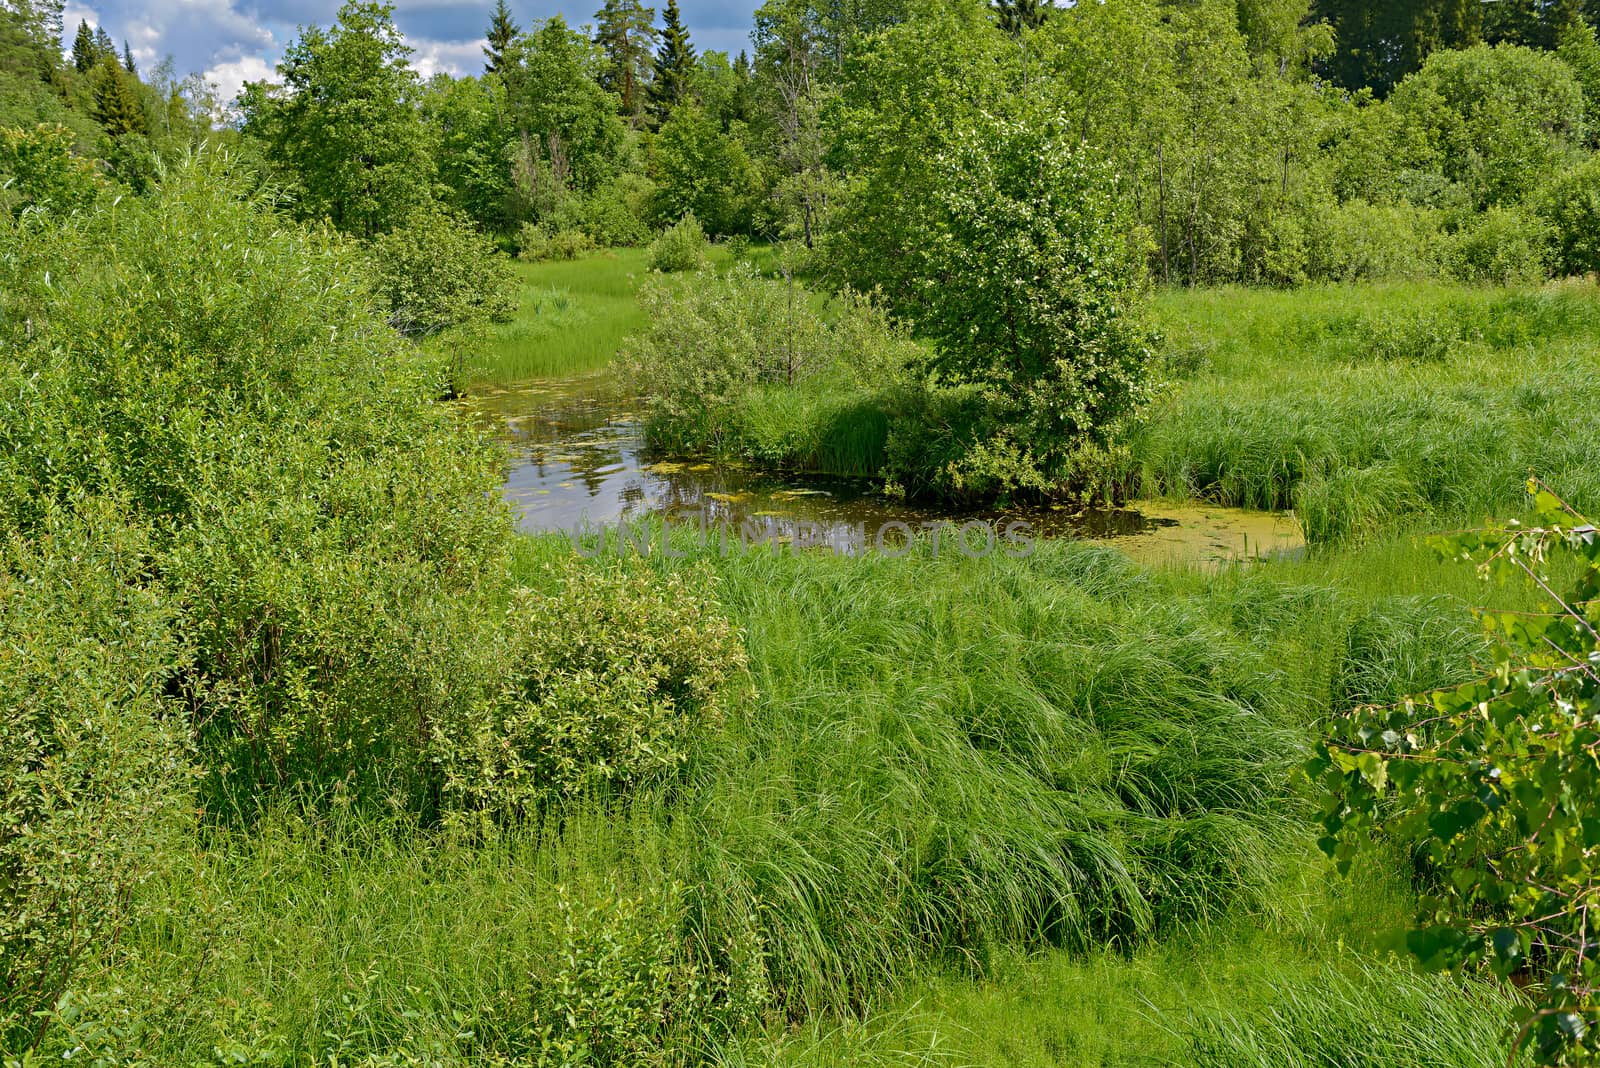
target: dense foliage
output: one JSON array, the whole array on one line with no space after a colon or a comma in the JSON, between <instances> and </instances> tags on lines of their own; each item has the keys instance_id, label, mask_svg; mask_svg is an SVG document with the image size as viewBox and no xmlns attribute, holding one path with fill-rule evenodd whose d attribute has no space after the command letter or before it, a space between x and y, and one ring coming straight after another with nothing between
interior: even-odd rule
<instances>
[{"instance_id":1,"label":"dense foliage","mask_svg":"<svg viewBox=\"0 0 1600 1068\"><path fill-rule=\"evenodd\" d=\"M640 297L651 317L651 329L631 341L618 358L623 373L632 380L649 383L649 434L671 451L740 457L779 467L873 475L883 464L887 426L882 416L850 394L857 389L891 390L902 381L918 350L871 302L848 292L824 315L808 293L792 281L763 278L746 263L725 273L703 272L682 283L664 278L645 288Z\"/></svg>"},{"instance_id":2,"label":"dense foliage","mask_svg":"<svg viewBox=\"0 0 1600 1068\"><path fill-rule=\"evenodd\" d=\"M514 309L513 279L507 259L464 218L448 209L430 205L412 212L397 229L373 239L368 250L374 291L388 304L390 324L406 335L426 335L480 320L509 321Z\"/></svg>"},{"instance_id":3,"label":"dense foliage","mask_svg":"<svg viewBox=\"0 0 1600 1068\"><path fill-rule=\"evenodd\" d=\"M1600 790L1600 679L1600 533L1541 485L1530 483L1538 519L1533 527L1516 523L1438 539L1439 547L1493 577L1514 577L1540 591L1540 612L1483 612L1494 645L1486 676L1459 686L1413 697L1396 706L1360 708L1343 719L1306 770L1324 789L1324 848L1347 869L1367 836L1384 833L1411 844L1429 873L1408 947L1424 964L1447 967L1481 963L1530 983L1531 1007L1521 1013L1515 1045L1529 1044L1540 1064L1584 1064L1600 1050L1600 1015L1591 913L1600 892L1600 838L1591 801ZM1576 577L1568 584L1554 577L1566 557L1576 561Z\"/></svg>"},{"instance_id":4,"label":"dense foliage","mask_svg":"<svg viewBox=\"0 0 1600 1068\"><path fill-rule=\"evenodd\" d=\"M53 508L29 533L7 531L0 564L0 785L0 1050L25 1048L48 1028L49 1015L88 955L125 925L139 885L153 874L181 831L192 804L186 717L162 698L166 681L189 664L174 624L174 604L148 585L154 558L149 531L108 499L90 499Z\"/></svg>"},{"instance_id":5,"label":"dense foliage","mask_svg":"<svg viewBox=\"0 0 1600 1068\"><path fill-rule=\"evenodd\" d=\"M930 366L943 384L976 387L984 409L963 454L933 476L952 492L983 495L1023 488L1045 493L1068 481L1073 456L1087 443L1104 443L1150 398L1152 338L1138 320L1142 270L1115 198L1115 174L1061 141L1056 125L1048 120L1028 124L982 121L955 130L952 150L935 162L940 179L913 243L920 250L914 322L935 346Z\"/></svg>"},{"instance_id":6,"label":"dense foliage","mask_svg":"<svg viewBox=\"0 0 1600 1068\"><path fill-rule=\"evenodd\" d=\"M766 0L745 55L697 50L678 5L622 0L523 26L498 2L478 73L423 75L388 3L357 0L295 35L275 73L228 102L48 0L0 0L0 1058L15 1064L641 1065L924 1062L950 1045L876 1009L920 1000L908 983L1049 974L962 990L1029 1001L1033 1025L957 1028L983 1061L1480 1067L1505 1061L1495 1037L1520 1006L1518 1042L1552 1064L1596 1055L1594 960L1596 534L1543 495L1537 523L1454 537L1451 552L1535 580L1481 635L1460 610L1474 590L1388 534L1517 508L1527 470L1542 471L1590 514L1600 499L1592 282L1563 279L1600 269L1600 43L1577 0L1145 0L1057 5L1029 0ZM1307 556L1208 573L1140 568L1112 548L1039 540L1032 555L971 560L922 539L902 559L704 545L645 521L593 561L595 539L517 538L498 492L505 456L454 395L493 379L606 367L617 352L652 444L683 459L870 479L889 492L1051 518L1139 494L1295 513ZM1471 976L1415 976L1375 954L1379 929L1414 909L1416 955ZM1312 762L1338 879L1314 856L1311 808L1291 777L1331 713L1337 725ZM1066 969L1094 978L1040 995Z\"/></svg>"}]
</instances>

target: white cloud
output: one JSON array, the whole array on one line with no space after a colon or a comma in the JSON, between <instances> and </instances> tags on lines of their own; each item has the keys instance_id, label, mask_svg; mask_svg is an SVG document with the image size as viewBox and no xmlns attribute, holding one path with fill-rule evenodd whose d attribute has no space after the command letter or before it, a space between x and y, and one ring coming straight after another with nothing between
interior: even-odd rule
<instances>
[{"instance_id":1,"label":"white cloud","mask_svg":"<svg viewBox=\"0 0 1600 1068\"><path fill-rule=\"evenodd\" d=\"M272 65L301 24L329 25L335 17L341 0L68 0L64 11L69 46L79 20L105 28L119 45L126 39L142 70L151 70L170 53L178 75L197 70L218 86L221 98L230 102L244 81L273 77ZM482 71L481 38L493 0L399 0L397 18L415 52L411 62L424 78L442 71L460 75ZM746 27L750 11L760 0L681 0L696 46L736 51L748 45ZM565 8L572 26L587 22L600 0L567 3L563 0L508 0L522 25ZM654 0L658 10L665 0Z\"/></svg>"},{"instance_id":2,"label":"white cloud","mask_svg":"<svg viewBox=\"0 0 1600 1068\"><path fill-rule=\"evenodd\" d=\"M409 60L424 81L443 71L455 76L480 73L484 60L482 49L488 44L484 37L468 41L441 41L411 38L405 42L415 50Z\"/></svg>"},{"instance_id":3,"label":"white cloud","mask_svg":"<svg viewBox=\"0 0 1600 1068\"><path fill-rule=\"evenodd\" d=\"M217 87L218 100L225 108L230 106L246 81L270 80L276 78L273 64L259 56L244 56L237 59L214 65L203 72L204 79Z\"/></svg>"}]
</instances>

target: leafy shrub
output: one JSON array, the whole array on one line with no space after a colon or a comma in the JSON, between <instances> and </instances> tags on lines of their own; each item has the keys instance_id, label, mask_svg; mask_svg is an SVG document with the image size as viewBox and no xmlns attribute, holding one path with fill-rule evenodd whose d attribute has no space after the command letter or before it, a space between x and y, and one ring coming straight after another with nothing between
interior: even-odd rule
<instances>
[{"instance_id":1,"label":"leafy shrub","mask_svg":"<svg viewBox=\"0 0 1600 1068\"><path fill-rule=\"evenodd\" d=\"M555 577L560 586L552 593L518 592L505 620L504 682L489 704L441 738L450 806L494 813L532 812L559 800L616 793L670 779L684 764L696 738L715 727L745 691L745 653L737 631L720 612L705 574L682 573L666 576L572 565Z\"/></svg>"},{"instance_id":2,"label":"leafy shrub","mask_svg":"<svg viewBox=\"0 0 1600 1068\"><path fill-rule=\"evenodd\" d=\"M557 887L555 932L559 964L551 975L540 976L528 1029L535 1037L538 1064L561 1068L601 1065L657 1066L681 1063L683 1050L700 1049L756 1018L766 994L757 948L746 942L738 956L745 968L739 971L719 970L690 951L682 936L687 917L687 893L681 885L671 884L639 896L611 896L579 905L565 887Z\"/></svg>"},{"instance_id":3,"label":"leafy shrub","mask_svg":"<svg viewBox=\"0 0 1600 1068\"><path fill-rule=\"evenodd\" d=\"M1279 281L1349 282L1412 279L1427 276L1435 270L1434 247L1439 239L1437 219L1432 212L1406 205L1374 205L1359 201L1311 210L1305 222L1301 273L1279 271Z\"/></svg>"},{"instance_id":4,"label":"leafy shrub","mask_svg":"<svg viewBox=\"0 0 1600 1068\"><path fill-rule=\"evenodd\" d=\"M741 123L726 129L696 102L690 101L673 108L651 145L651 169L657 180L655 201L658 218L665 221L693 214L716 235L747 231L751 224L750 214L763 193L761 169L747 151Z\"/></svg>"},{"instance_id":5,"label":"leafy shrub","mask_svg":"<svg viewBox=\"0 0 1600 1068\"><path fill-rule=\"evenodd\" d=\"M655 191L655 185L645 176L630 172L625 172L587 194L568 196L548 219L554 230L575 230L588 235L599 247L633 247L648 243L651 235L650 219Z\"/></svg>"},{"instance_id":6,"label":"leafy shrub","mask_svg":"<svg viewBox=\"0 0 1600 1068\"><path fill-rule=\"evenodd\" d=\"M1537 214L1491 206L1486 213L1478 216L1449 240L1443 258L1448 273L1459 281L1507 286L1538 284L1548 276L1550 257L1550 229Z\"/></svg>"},{"instance_id":7,"label":"leafy shrub","mask_svg":"<svg viewBox=\"0 0 1600 1068\"><path fill-rule=\"evenodd\" d=\"M1548 223L1552 232L1554 266L1561 275L1581 275L1600 270L1600 158L1594 158L1563 174L1544 189L1536 200L1537 209Z\"/></svg>"},{"instance_id":8,"label":"leafy shrub","mask_svg":"<svg viewBox=\"0 0 1600 1068\"><path fill-rule=\"evenodd\" d=\"M957 132L953 149L939 159L940 176L923 233L915 324L935 345L931 368L944 383L976 385L983 393L985 412L967 457L935 482L952 496L989 496L1020 488L1044 490L1065 481L1074 451L1087 442L1105 443L1149 399L1153 337L1138 319L1143 273L1138 251L1128 243L1113 173L1043 124L983 119Z\"/></svg>"},{"instance_id":9,"label":"leafy shrub","mask_svg":"<svg viewBox=\"0 0 1600 1068\"><path fill-rule=\"evenodd\" d=\"M1404 79L1386 102L1426 153L1431 168L1468 189L1475 207L1515 204L1562 164L1580 142L1584 115L1584 95L1571 70L1552 53L1506 44L1457 50L1438 50L1429 55L1421 69Z\"/></svg>"},{"instance_id":10,"label":"leafy shrub","mask_svg":"<svg viewBox=\"0 0 1600 1068\"><path fill-rule=\"evenodd\" d=\"M410 213L404 224L373 239L368 248L376 292L387 304L391 324L407 335L430 335L451 327L482 320L507 322L515 312L514 276L508 263L491 241L479 234L465 216L435 203Z\"/></svg>"},{"instance_id":11,"label":"leafy shrub","mask_svg":"<svg viewBox=\"0 0 1600 1068\"><path fill-rule=\"evenodd\" d=\"M289 224L216 157L204 156L174 171L151 196L24 235L12 257L0 257L0 341L10 356L0 373L0 531L33 532L50 512L83 493L114 494L154 532L150 555L193 653L190 666L173 685L192 714L209 811L251 810L263 790L289 788L428 805L435 769L426 759L427 724L477 696L488 615L474 597L494 590L492 563L504 552L511 529L497 494L499 453L438 403L439 368L375 316L363 282L363 262L342 238ZM92 257L96 271L74 269Z\"/></svg>"},{"instance_id":12,"label":"leafy shrub","mask_svg":"<svg viewBox=\"0 0 1600 1068\"><path fill-rule=\"evenodd\" d=\"M169 603L151 581L149 540L128 515L104 502L84 501L82 514L54 513L28 537L0 537L0 785L0 1052L14 1051L36 1039L88 951L105 947L127 921L132 892L158 866L158 849L192 806L184 716L163 700L163 688L185 663Z\"/></svg>"},{"instance_id":13,"label":"leafy shrub","mask_svg":"<svg viewBox=\"0 0 1600 1068\"><path fill-rule=\"evenodd\" d=\"M36 207L47 212L71 212L89 207L107 186L90 161L73 154L74 134L64 126L40 124L30 129L0 127L0 208L10 202L18 208Z\"/></svg>"},{"instance_id":14,"label":"leafy shrub","mask_svg":"<svg viewBox=\"0 0 1600 1068\"><path fill-rule=\"evenodd\" d=\"M1426 886L1405 944L1424 966L1441 970L1491 968L1502 977L1522 977L1528 1001L1517 1009L1512 1061L1521 1046L1541 1065L1589 1063L1600 1050L1600 963L1593 958L1590 906L1600 891L1592 799L1600 788L1600 742L1592 715L1600 700L1600 680L1589 666L1600 656L1600 532L1535 480L1529 482L1537 524L1511 523L1434 539L1434 546L1449 557L1478 565L1484 577L1515 578L1552 601L1541 613L1483 611L1497 671L1462 685L1415 696L1397 704L1361 707L1341 713L1305 771L1322 796L1323 847L1344 872L1377 835L1415 849L1439 875ZM1546 577L1558 556L1569 566L1569 589L1557 596Z\"/></svg>"},{"instance_id":15,"label":"leafy shrub","mask_svg":"<svg viewBox=\"0 0 1600 1068\"><path fill-rule=\"evenodd\" d=\"M699 222L691 212L686 214L660 234L650 245L648 261L652 270L664 273L697 270L706 263L708 241Z\"/></svg>"},{"instance_id":16,"label":"leafy shrub","mask_svg":"<svg viewBox=\"0 0 1600 1068\"><path fill-rule=\"evenodd\" d=\"M820 314L810 295L794 282L762 278L747 262L722 275L699 274L687 285L660 278L644 287L639 298L650 318L650 329L630 341L618 357L623 378L649 399L647 430L653 444L677 452L742 452L748 447L740 431L740 408L763 386L783 390L841 387L850 391L891 387L918 350L869 299L846 291L828 317Z\"/></svg>"},{"instance_id":17,"label":"leafy shrub","mask_svg":"<svg viewBox=\"0 0 1600 1068\"><path fill-rule=\"evenodd\" d=\"M519 231L517 241L519 259L530 262L554 260L575 260L595 249L594 241L583 230L571 229L553 230L545 224L524 223Z\"/></svg>"}]
</instances>

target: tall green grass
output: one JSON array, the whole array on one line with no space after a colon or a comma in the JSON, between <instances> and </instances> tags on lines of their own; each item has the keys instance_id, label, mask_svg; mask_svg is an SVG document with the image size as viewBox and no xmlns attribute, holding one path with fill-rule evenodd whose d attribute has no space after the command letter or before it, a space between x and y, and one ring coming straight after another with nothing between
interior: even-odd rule
<instances>
[{"instance_id":1,"label":"tall green grass","mask_svg":"<svg viewBox=\"0 0 1600 1068\"><path fill-rule=\"evenodd\" d=\"M989 1068L1128 1068L1249 1066L1253 1068L1489 1068L1505 1064L1501 1038L1515 998L1485 983L1418 974L1378 944L1415 903L1393 857L1372 856L1345 878L1334 876L1321 861L1310 861L1275 892L1276 915L1206 925L1131 952L1112 950L1006 956L990 975L977 979L948 972L922 976L901 995L846 1023L823 1021L746 1037L722 1057L727 1065L775 1063L790 1066L974 1065Z\"/></svg>"},{"instance_id":2,"label":"tall green grass","mask_svg":"<svg viewBox=\"0 0 1600 1068\"><path fill-rule=\"evenodd\" d=\"M251 828L211 828L142 890L163 906L96 964L59 1041L141 1051L153 1063L434 1065L533 1063L554 1017L576 1012L577 1032L612 1042L617 1018L634 1022L654 1064L758 1056L767 1036L803 1024L816 1043L781 1042L770 1055L797 1063L1052 1063L1037 1051L1011 1060L993 1038L943 1045L984 1019L1019 1015L1065 1063L1136 1063L1140 1049L1186 1049L1198 1017L1162 983L1180 992L1214 966L1263 979L1205 1003L1217 1011L1208 1040L1253 1050L1300 1019L1273 975L1311 988L1360 920L1316 928L1297 920L1296 871L1319 881L1288 774L1318 716L1353 693L1377 698L1472 671L1475 626L1461 609L1472 580L1397 542L1354 553L1208 575L1140 569L1106 547L1049 543L1028 560L931 557L929 545L905 560L768 554L629 562L628 567L712 567L723 607L746 633L757 696L696 750L678 788L622 808L568 810L559 821L470 840L336 803L319 815L271 814ZM1376 970L1341 1013L1351 1029L1396 998L1445 997L1445 989ZM744 1007L721 1021L688 1021L670 1012L676 993L708 978L714 969ZM549 581L542 565L572 550L560 536L520 540L513 567L530 586ZM1055 1027L1017 954L1056 953L1046 989L1080 1007ZM1309 950L1273 971L1245 933L1258 924ZM941 1018L907 1007L929 975L943 975ZM1451 1008L1483 1034L1499 1022L1492 1004Z\"/></svg>"},{"instance_id":3,"label":"tall green grass","mask_svg":"<svg viewBox=\"0 0 1600 1068\"><path fill-rule=\"evenodd\" d=\"M577 374L607 366L624 338L645 325L634 295L647 269L642 249L618 249L571 261L515 264L520 284L517 313L510 323L492 324L478 337L457 341L463 384L499 384L533 378Z\"/></svg>"},{"instance_id":4,"label":"tall green grass","mask_svg":"<svg viewBox=\"0 0 1600 1068\"><path fill-rule=\"evenodd\" d=\"M464 386L505 384L529 379L575 375L607 367L625 339L647 325L635 295L649 272L647 249L618 248L599 252L576 260L514 264L519 283L517 312L510 323L490 324L480 336L449 341ZM748 249L747 256L762 269L769 269L774 253L767 245ZM709 257L713 264L726 263L729 254L723 246L712 246Z\"/></svg>"},{"instance_id":5,"label":"tall green grass","mask_svg":"<svg viewBox=\"0 0 1600 1068\"><path fill-rule=\"evenodd\" d=\"M1593 339L1600 330L1600 292L1575 285L1526 293L1419 286L1343 288L1281 293L1238 290L1162 294L1157 306L1182 368L1191 374L1151 416L1131 447L1146 493L1258 508L1295 509L1311 543L1365 540L1418 516L1470 521L1520 508L1527 474L1534 470L1584 508L1600 504L1600 421L1593 418L1593 384L1600 366Z\"/></svg>"}]
</instances>

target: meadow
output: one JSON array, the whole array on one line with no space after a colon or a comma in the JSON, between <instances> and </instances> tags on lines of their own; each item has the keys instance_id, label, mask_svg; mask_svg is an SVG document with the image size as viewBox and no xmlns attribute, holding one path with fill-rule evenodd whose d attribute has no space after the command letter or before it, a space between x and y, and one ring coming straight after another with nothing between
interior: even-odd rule
<instances>
[{"instance_id":1,"label":"meadow","mask_svg":"<svg viewBox=\"0 0 1600 1068\"><path fill-rule=\"evenodd\" d=\"M885 1064L1491 1065L1509 997L1487 985L1413 974L1383 940L1412 906L1403 860L1385 854L1345 881L1316 856L1287 775L1322 714L1345 701L1386 699L1466 672L1479 639L1463 607L1478 594L1472 577L1401 540L1365 551L1212 576L1142 571L1108 548L1054 544L1031 560L853 561L828 557L687 558L672 567L715 570L718 603L747 637L754 695L697 747L681 783L617 808L572 811L556 826L467 839L345 808L271 811L247 828L214 828L143 892L161 906L95 969L100 999L80 1007L85 1030L57 1036L117 1047L106 1021L125 1020L155 1063L369 1064L566 1063ZM739 980L701 1020L674 1018L673 1001L695 990L684 942L712 949ZM520 582L549 589L571 551L559 536L521 540L512 564Z\"/></svg>"},{"instance_id":2,"label":"meadow","mask_svg":"<svg viewBox=\"0 0 1600 1068\"><path fill-rule=\"evenodd\" d=\"M3 964L29 1001L7 1002L3 1038L18 1057L113 1065L1093 1064L1471 1066L1492 1061L1517 993L1486 978L1421 975L1391 953L1419 889L1401 851L1377 848L1348 880L1319 857L1299 767L1331 713L1468 677L1486 647L1470 605L1530 606L1419 544L1455 498L1319 545L1305 558L1209 572L1141 567L1106 545L1051 541L1026 559L915 552L903 559L762 552L580 562L563 536L515 537L494 492L500 452L437 400L442 363L343 297L359 267L340 243L295 229L203 167L152 199L53 229L19 229L11 272L103 249L107 269L5 290L18 366L9 370L5 598L0 688L25 716L6 723L7 797L30 833L1 839L18 880ZM1511 395L1580 360L1581 294L1455 290L1436 298L1483 309L1485 328L1436 360L1459 376L1425 379L1404 356L1379 365L1448 394L1497 359ZM1161 316L1190 330L1170 405L1254 373L1293 317L1293 297L1252 294L1275 327L1255 339L1206 306L1245 300L1203 293L1162 295ZM632 260L625 255L524 269L523 319L542 317L545 286L573 295L562 314L624 330ZM1288 375L1353 365L1351 330L1326 328L1333 297L1308 301L1307 349L1272 349ZM1180 443L1202 423L1182 413L1149 425ZM199 341L175 348L163 333L124 324L179 323ZM598 346L544 365L570 374L600 359ZM242 278L223 316L207 279ZM508 342L483 375L523 374ZM189 235L203 218L220 236L198 251ZM1526 345L1496 347L1499 329L1525 331ZM1372 290L1377 306L1424 298Z\"/></svg>"},{"instance_id":3,"label":"meadow","mask_svg":"<svg viewBox=\"0 0 1600 1068\"><path fill-rule=\"evenodd\" d=\"M1112 448L1089 448L1075 462L1073 487L1083 500L1156 498L1295 512L1310 543L1321 546L1364 541L1423 519L1440 522L1473 521L1519 508L1530 472L1558 485L1580 510L1600 504L1600 431L1591 417L1592 343L1600 318L1593 284L1568 282L1521 289L1414 283L1303 287L1290 292L1232 287L1158 292L1147 314L1157 335L1160 382L1155 400ZM917 486L932 494L972 412L974 395L959 386L929 386L915 370L918 348L907 339L840 328L858 347L790 382L758 380L705 394L701 376L660 360L629 367L625 376L657 396L646 430L650 440L669 454L711 455L774 471L877 478L898 493ZM720 322L691 297L670 304L660 315ZM750 284L734 282L721 299L743 298ZM691 418L679 417L691 395L698 399Z\"/></svg>"},{"instance_id":4,"label":"meadow","mask_svg":"<svg viewBox=\"0 0 1600 1068\"><path fill-rule=\"evenodd\" d=\"M1313 544L1369 538L1419 516L1474 522L1518 507L1528 473L1538 473L1582 509L1600 506L1600 438L1590 402L1595 373L1593 339L1600 328L1600 302L1591 283L1569 282L1524 291L1429 285L1308 288L1283 293L1232 289L1161 294L1154 303L1175 385L1130 445L1137 486L1143 493L1270 509L1294 508Z\"/></svg>"},{"instance_id":5,"label":"meadow","mask_svg":"<svg viewBox=\"0 0 1600 1068\"><path fill-rule=\"evenodd\" d=\"M0 1068L647 1068L940 1065L1137 1068L1477 1068L1600 1063L1600 965L1589 915L1600 902L1600 531L1600 423L1594 405L1600 323L1600 45L1593 3L1279 0L1041 4L1023 0L764 0L738 58L692 43L680 9L622 0L524 26L503 2L466 50L413 49L390 4L357 2L269 47L235 101L158 59L165 30L64 23L61 4L0 0ZM971 557L914 537L905 555L827 553L799 535L726 554L662 518L736 507L776 528L800 498L819 515L992 516L1026 508L1054 531L1131 526L1100 508L1160 500L1205 561L1140 564L1113 542L1041 537L1032 552ZM642 540L678 551L584 556L561 534L520 534L515 507L660 508ZM507 419L538 478L507 500ZM1226 535L1197 514L1252 508ZM502 409L562 394L570 412Z\"/></svg>"}]
</instances>

